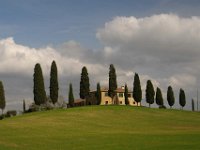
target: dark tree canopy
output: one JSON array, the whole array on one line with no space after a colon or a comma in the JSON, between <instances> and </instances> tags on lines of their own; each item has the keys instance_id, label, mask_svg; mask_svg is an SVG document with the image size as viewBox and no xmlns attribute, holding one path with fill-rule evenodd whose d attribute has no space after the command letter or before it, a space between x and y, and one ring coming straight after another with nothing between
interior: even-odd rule
<instances>
[{"instance_id":1,"label":"dark tree canopy","mask_svg":"<svg viewBox=\"0 0 200 150\"><path fill-rule=\"evenodd\" d=\"M52 101L54 105L57 101L58 99L58 89L59 91L58 81L57 68L56 63L54 60L51 65L50 80L50 98Z\"/></svg>"},{"instance_id":2,"label":"dark tree canopy","mask_svg":"<svg viewBox=\"0 0 200 150\"><path fill-rule=\"evenodd\" d=\"M43 75L41 67L39 63L38 62L35 66L34 71L34 76L33 74L34 80L33 78L34 84L33 92L34 94L34 101L36 105L38 105L42 104L46 102L46 95L44 83Z\"/></svg>"},{"instance_id":3,"label":"dark tree canopy","mask_svg":"<svg viewBox=\"0 0 200 150\"><path fill-rule=\"evenodd\" d=\"M136 73L135 72L133 87L133 96L136 102L137 102L137 106L140 101L141 103L142 97L142 92L140 82L139 75Z\"/></svg>"},{"instance_id":4,"label":"dark tree canopy","mask_svg":"<svg viewBox=\"0 0 200 150\"><path fill-rule=\"evenodd\" d=\"M116 94L115 91L117 88L117 80L115 68L113 64L111 64L109 70L109 86L108 95L113 98L115 95Z\"/></svg>"},{"instance_id":5,"label":"dark tree canopy","mask_svg":"<svg viewBox=\"0 0 200 150\"><path fill-rule=\"evenodd\" d=\"M192 111L195 111L195 106L194 99L192 99Z\"/></svg>"},{"instance_id":6,"label":"dark tree canopy","mask_svg":"<svg viewBox=\"0 0 200 150\"><path fill-rule=\"evenodd\" d=\"M73 88L71 82L69 86L69 91L68 98L69 106L72 107L74 106L74 101Z\"/></svg>"},{"instance_id":7,"label":"dark tree canopy","mask_svg":"<svg viewBox=\"0 0 200 150\"><path fill-rule=\"evenodd\" d=\"M146 101L149 105L150 108L150 105L154 103L154 99L155 93L153 85L151 81L152 80L148 80L147 82L146 89Z\"/></svg>"},{"instance_id":8,"label":"dark tree canopy","mask_svg":"<svg viewBox=\"0 0 200 150\"><path fill-rule=\"evenodd\" d=\"M25 114L26 110L26 104L24 99L23 101L23 111Z\"/></svg>"},{"instance_id":9,"label":"dark tree canopy","mask_svg":"<svg viewBox=\"0 0 200 150\"><path fill-rule=\"evenodd\" d=\"M173 87L169 86L167 92L167 100L170 107L172 107L174 105L175 101L174 93L172 88Z\"/></svg>"},{"instance_id":10,"label":"dark tree canopy","mask_svg":"<svg viewBox=\"0 0 200 150\"><path fill-rule=\"evenodd\" d=\"M125 85L125 90L124 94L125 98L125 104L128 105L129 105L128 92L128 88L126 83Z\"/></svg>"},{"instance_id":11,"label":"dark tree canopy","mask_svg":"<svg viewBox=\"0 0 200 150\"><path fill-rule=\"evenodd\" d=\"M163 106L163 98L162 94L161 89L157 87L156 94L156 104L160 106Z\"/></svg>"},{"instance_id":12,"label":"dark tree canopy","mask_svg":"<svg viewBox=\"0 0 200 150\"><path fill-rule=\"evenodd\" d=\"M6 103L5 98L4 87L2 81L0 81L0 108L2 111L2 115L3 113L3 111L5 108Z\"/></svg>"},{"instance_id":13,"label":"dark tree canopy","mask_svg":"<svg viewBox=\"0 0 200 150\"><path fill-rule=\"evenodd\" d=\"M97 88L96 95L97 101L97 105L100 105L101 101L101 90L100 83L97 83Z\"/></svg>"},{"instance_id":14,"label":"dark tree canopy","mask_svg":"<svg viewBox=\"0 0 200 150\"><path fill-rule=\"evenodd\" d=\"M85 99L89 94L90 90L90 86L88 72L86 67L84 66L82 69L81 77L80 84L80 98Z\"/></svg>"},{"instance_id":15,"label":"dark tree canopy","mask_svg":"<svg viewBox=\"0 0 200 150\"><path fill-rule=\"evenodd\" d=\"M183 89L180 89L179 96L179 103L183 109L184 105L185 107L186 102L185 93Z\"/></svg>"}]
</instances>

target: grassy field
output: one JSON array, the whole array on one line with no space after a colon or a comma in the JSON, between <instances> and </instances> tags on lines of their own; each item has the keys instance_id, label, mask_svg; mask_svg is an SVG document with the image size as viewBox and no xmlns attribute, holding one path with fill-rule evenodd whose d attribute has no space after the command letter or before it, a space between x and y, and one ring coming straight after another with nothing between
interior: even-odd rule
<instances>
[{"instance_id":1,"label":"grassy field","mask_svg":"<svg viewBox=\"0 0 200 150\"><path fill-rule=\"evenodd\" d=\"M133 150L144 149L151 149L155 150L158 149L175 150L179 149L182 150L186 149L191 150L200 149L200 113L175 110L165 110L142 108L127 106L93 106L91 107L84 107L62 110L57 110L27 114L21 116L5 119L0 122L0 150L39 150L37 149L46 150L51 150L68 149L72 150L74 149L78 150L89 149L93 150L100 149L113 149L122 150L129 149Z\"/></svg>"}]
</instances>

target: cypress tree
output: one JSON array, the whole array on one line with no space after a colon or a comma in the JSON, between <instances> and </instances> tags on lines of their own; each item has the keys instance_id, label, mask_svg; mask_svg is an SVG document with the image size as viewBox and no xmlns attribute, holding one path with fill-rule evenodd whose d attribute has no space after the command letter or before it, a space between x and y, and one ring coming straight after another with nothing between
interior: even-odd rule
<instances>
[{"instance_id":1,"label":"cypress tree","mask_svg":"<svg viewBox=\"0 0 200 150\"><path fill-rule=\"evenodd\" d=\"M2 114L3 116L3 111L5 108L6 103L5 98L4 88L3 85L2 81L0 81L0 109L2 110Z\"/></svg>"},{"instance_id":2,"label":"cypress tree","mask_svg":"<svg viewBox=\"0 0 200 150\"><path fill-rule=\"evenodd\" d=\"M173 90L171 86L169 86L167 92L167 100L170 107L171 109L174 104L175 102L174 94Z\"/></svg>"},{"instance_id":3,"label":"cypress tree","mask_svg":"<svg viewBox=\"0 0 200 150\"><path fill-rule=\"evenodd\" d=\"M96 95L97 101L97 105L100 105L101 103L101 90L100 83L97 83L97 88Z\"/></svg>"},{"instance_id":4,"label":"cypress tree","mask_svg":"<svg viewBox=\"0 0 200 150\"><path fill-rule=\"evenodd\" d=\"M44 83L43 75L41 67L39 63L38 62L35 66L34 71L34 76L33 74L34 80L33 78L34 84L33 90L34 96L34 101L36 105L38 105L42 104L46 102L46 95Z\"/></svg>"},{"instance_id":5,"label":"cypress tree","mask_svg":"<svg viewBox=\"0 0 200 150\"><path fill-rule=\"evenodd\" d=\"M183 110L184 105L185 107L186 102L185 93L183 89L180 89L179 96L179 103L181 106Z\"/></svg>"},{"instance_id":6,"label":"cypress tree","mask_svg":"<svg viewBox=\"0 0 200 150\"><path fill-rule=\"evenodd\" d=\"M80 98L84 99L89 95L90 87L89 78L87 68L84 66L82 69L81 77L80 82Z\"/></svg>"},{"instance_id":7,"label":"cypress tree","mask_svg":"<svg viewBox=\"0 0 200 150\"><path fill-rule=\"evenodd\" d=\"M111 64L109 70L109 87L108 94L112 99L114 97L116 93L115 94L115 90L117 89L117 81L116 72L115 68L113 64Z\"/></svg>"},{"instance_id":8,"label":"cypress tree","mask_svg":"<svg viewBox=\"0 0 200 150\"><path fill-rule=\"evenodd\" d=\"M151 81L152 80L148 80L147 82L146 89L146 101L149 105L150 108L150 105L154 103L154 99L155 93L153 85Z\"/></svg>"},{"instance_id":9,"label":"cypress tree","mask_svg":"<svg viewBox=\"0 0 200 150\"><path fill-rule=\"evenodd\" d=\"M161 89L157 87L156 94L156 104L160 106L163 106L163 99Z\"/></svg>"},{"instance_id":10,"label":"cypress tree","mask_svg":"<svg viewBox=\"0 0 200 150\"><path fill-rule=\"evenodd\" d=\"M136 73L135 72L133 87L133 96L136 102L137 102L137 106L140 101L141 103L142 97L142 92L140 82L139 75Z\"/></svg>"},{"instance_id":11,"label":"cypress tree","mask_svg":"<svg viewBox=\"0 0 200 150\"><path fill-rule=\"evenodd\" d=\"M68 96L69 106L72 107L74 106L74 101L73 88L71 83L70 82L69 88L69 92Z\"/></svg>"},{"instance_id":12,"label":"cypress tree","mask_svg":"<svg viewBox=\"0 0 200 150\"><path fill-rule=\"evenodd\" d=\"M24 114L26 111L26 107L25 100L23 100L23 110Z\"/></svg>"},{"instance_id":13,"label":"cypress tree","mask_svg":"<svg viewBox=\"0 0 200 150\"><path fill-rule=\"evenodd\" d=\"M51 65L50 80L50 98L52 101L54 105L57 101L58 99L58 92L59 88L58 83L57 68L56 63L54 60Z\"/></svg>"},{"instance_id":14,"label":"cypress tree","mask_svg":"<svg viewBox=\"0 0 200 150\"><path fill-rule=\"evenodd\" d=\"M126 83L125 85L125 90L124 94L125 98L125 104L128 105L129 105L128 92L128 88Z\"/></svg>"},{"instance_id":15,"label":"cypress tree","mask_svg":"<svg viewBox=\"0 0 200 150\"><path fill-rule=\"evenodd\" d=\"M195 106L194 99L192 99L192 111L195 111Z\"/></svg>"}]
</instances>

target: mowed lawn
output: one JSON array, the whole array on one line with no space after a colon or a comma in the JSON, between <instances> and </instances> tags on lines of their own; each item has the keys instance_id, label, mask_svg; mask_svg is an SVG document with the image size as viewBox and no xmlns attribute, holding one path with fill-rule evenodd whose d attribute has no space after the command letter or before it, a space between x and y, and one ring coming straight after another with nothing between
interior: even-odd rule
<instances>
[{"instance_id":1,"label":"mowed lawn","mask_svg":"<svg viewBox=\"0 0 200 150\"><path fill-rule=\"evenodd\" d=\"M123 150L128 149L132 150L143 149L150 149L154 150L158 149L175 150L179 149L198 150L200 149L200 113L194 112L166 109L168 110L151 109L142 107L120 106L93 106L89 107L84 107L56 110L26 114L21 116L5 119L0 122L0 150L39 150L37 149L46 150L61 150L59 149L68 150L95 150L102 149L100 150L112 149Z\"/></svg>"}]
</instances>

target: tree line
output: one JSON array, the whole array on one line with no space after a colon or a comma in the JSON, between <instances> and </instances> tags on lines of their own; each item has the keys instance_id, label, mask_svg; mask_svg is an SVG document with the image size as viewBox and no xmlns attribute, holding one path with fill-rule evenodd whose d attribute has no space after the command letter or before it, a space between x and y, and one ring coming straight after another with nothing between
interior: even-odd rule
<instances>
[{"instance_id":1,"label":"tree line","mask_svg":"<svg viewBox=\"0 0 200 150\"><path fill-rule=\"evenodd\" d=\"M148 80L146 86L146 101L149 105L150 108L150 105L154 103L154 96L155 98L156 104L159 105L160 108L165 108L163 100L162 92L160 88L158 86L155 93L153 85L151 81L152 80ZM167 93L167 101L171 109L175 102L175 99L173 89L171 86L168 86ZM181 87L179 94L179 103L182 108L182 110L185 105L186 105L186 101L185 94L184 90Z\"/></svg>"},{"instance_id":2,"label":"tree line","mask_svg":"<svg viewBox=\"0 0 200 150\"><path fill-rule=\"evenodd\" d=\"M37 105L45 104L47 101L47 97L45 89L43 74L41 66L38 62L34 68L33 81L33 85L34 103ZM162 93L161 89L158 86L156 89L156 93L152 84L151 80L148 80L146 86L145 95L146 101L149 105L149 107L155 102L160 108L164 108L165 106L164 105ZM50 100L54 105L58 100L59 90L58 75L57 66L55 61L53 61L51 65L50 76L50 88L49 86L50 94ZM86 67L84 66L82 69L81 73L80 82L80 92L79 94L81 99L85 99L89 96L90 92L90 88L89 75ZM117 77L115 68L113 64L111 64L109 68L109 84L108 95L112 98L116 95L115 91L117 88ZM136 72L134 76L133 89L133 97L137 103L137 104L141 102L142 98L142 90L141 88L139 75ZM3 84L1 80L0 83L0 108L2 111L2 115L6 104ZM167 90L167 100L170 107L172 108L175 102L175 99L173 90L171 86L169 86ZM68 103L70 107L74 107L74 102L73 87L71 82L69 85L68 99ZM186 105L186 101L184 89L180 89L179 94L179 103L182 108ZM96 104L99 105L101 102L101 87L99 81L97 84L96 91L95 95L97 100ZM125 85L125 93L124 91L125 99L125 103L127 106L129 102L128 99L128 88L126 83ZM25 112L26 110L25 99L23 102L23 108Z\"/></svg>"},{"instance_id":3,"label":"tree line","mask_svg":"<svg viewBox=\"0 0 200 150\"><path fill-rule=\"evenodd\" d=\"M44 81L40 64L36 64L34 70L34 86L33 90L34 96L34 101L36 105L39 105L45 103L46 99L46 94L44 85ZM155 92L152 82L149 79L146 84L145 96L146 100L146 102L149 104L149 108L154 102L161 108L165 108L161 88L157 87ZM57 103L58 97L58 93L59 89L58 82L58 76L56 63L57 62L53 61L51 66L50 77L50 98L53 104ZM82 69L81 73L80 82L80 92L79 94L81 99L85 99L89 96L90 92L90 85L88 72L86 67L84 66ZM117 88L117 77L115 68L113 64L111 64L109 70L109 84L108 95L112 98L116 95L115 91ZM141 102L142 98L142 92L139 75L136 72L134 76L133 89L133 97L137 103L137 104ZM175 103L175 99L173 89L170 85L167 90L167 101L170 107L171 109ZM68 98L69 106L72 107L74 106L74 99L72 83L70 83L69 86ZM183 89L180 89L179 96L179 103L182 108L185 106L186 102L185 93ZM97 102L98 106L99 105L101 101L101 87L99 81L97 84L96 94ZM129 105L128 104L128 88L126 83L125 86L125 93L124 91L125 99L125 104Z\"/></svg>"},{"instance_id":4,"label":"tree line","mask_svg":"<svg viewBox=\"0 0 200 150\"><path fill-rule=\"evenodd\" d=\"M47 98L45 90L44 80L42 71L41 67L39 63L38 62L35 66L34 70L33 81L34 84L33 87L34 101L36 105L40 105L45 103L47 100ZM59 85L58 84L58 78L56 62L54 60L51 65L50 78L50 88L49 86L50 92L50 99L53 104L55 104L57 102L58 98Z\"/></svg>"}]
</instances>

